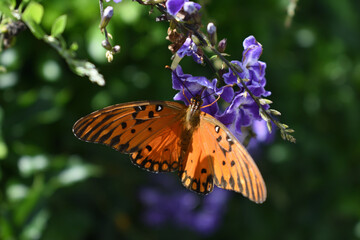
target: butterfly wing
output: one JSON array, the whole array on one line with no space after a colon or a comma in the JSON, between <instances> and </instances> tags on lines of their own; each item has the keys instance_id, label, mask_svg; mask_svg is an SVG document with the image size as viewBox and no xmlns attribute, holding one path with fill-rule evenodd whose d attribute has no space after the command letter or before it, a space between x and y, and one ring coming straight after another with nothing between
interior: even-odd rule
<instances>
[{"instance_id":1,"label":"butterfly wing","mask_svg":"<svg viewBox=\"0 0 360 240\"><path fill-rule=\"evenodd\" d=\"M201 113L199 130L197 132L201 144L200 148L206 153L201 155L211 156L213 157L208 157L209 165L214 175L214 182L218 187L242 193L244 196L257 203L261 203L265 201L266 197L266 187L260 172L252 158L245 148L227 128L220 122L209 114L203 112ZM195 141L194 144L198 144Z\"/></svg>"},{"instance_id":2,"label":"butterfly wing","mask_svg":"<svg viewBox=\"0 0 360 240\"><path fill-rule=\"evenodd\" d=\"M185 187L200 194L206 194L210 193L213 189L213 178L214 174L213 170L210 166L214 160L213 154L209 154L204 150L201 142L203 139L201 138L202 130L198 127L193 133L192 138L186 153L184 156L179 168L179 176L182 183Z\"/></svg>"},{"instance_id":3,"label":"butterfly wing","mask_svg":"<svg viewBox=\"0 0 360 240\"><path fill-rule=\"evenodd\" d=\"M184 186L189 189L201 194L207 194L213 190L214 182L218 187L242 193L244 196L257 203L261 203L265 201L266 197L266 188L262 177L256 165L251 157L244 147L228 129L221 123L213 117L203 112L200 117L200 123L198 128L193 132L192 139L187 152L182 163L180 164L179 173L180 178Z\"/></svg>"},{"instance_id":4,"label":"butterfly wing","mask_svg":"<svg viewBox=\"0 0 360 240\"><path fill-rule=\"evenodd\" d=\"M156 101L140 101L114 105L94 112L82 118L75 123L73 127L73 132L75 136L84 141L103 144L109 146L118 151L125 153L131 153L131 158L133 162L140 167L154 172L165 171L172 171L178 168L178 155L180 151L178 148L182 129L180 120L182 119L186 109L185 105L176 102Z\"/></svg>"}]
</instances>

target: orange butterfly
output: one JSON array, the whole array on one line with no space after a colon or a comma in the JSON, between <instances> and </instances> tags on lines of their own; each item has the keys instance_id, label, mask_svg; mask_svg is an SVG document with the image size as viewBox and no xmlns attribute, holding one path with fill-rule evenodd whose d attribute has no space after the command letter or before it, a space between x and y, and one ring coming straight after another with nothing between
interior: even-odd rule
<instances>
[{"instance_id":1,"label":"orange butterfly","mask_svg":"<svg viewBox=\"0 0 360 240\"><path fill-rule=\"evenodd\" d=\"M266 198L266 188L262 176L252 158L244 147L224 125L212 116L200 110L203 102L199 96L191 99L189 107L177 102L163 101L140 101L114 105L94 112L78 120L73 127L73 132L79 139L84 141L105 144L122 153L129 153L133 163L140 167L153 172L169 172L177 170L182 183L187 188L201 194L206 194L212 191L214 184L221 188L242 193L246 197L257 203L263 203Z\"/></svg>"}]
</instances>

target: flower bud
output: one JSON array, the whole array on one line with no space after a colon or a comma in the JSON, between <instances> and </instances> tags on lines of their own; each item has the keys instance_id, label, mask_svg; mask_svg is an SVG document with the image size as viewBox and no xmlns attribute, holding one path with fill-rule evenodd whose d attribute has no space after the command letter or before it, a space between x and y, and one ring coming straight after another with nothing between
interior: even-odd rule
<instances>
[{"instance_id":1,"label":"flower bud","mask_svg":"<svg viewBox=\"0 0 360 240\"><path fill-rule=\"evenodd\" d=\"M270 134L272 131L272 123L270 119L268 122L267 120L267 127Z\"/></svg>"},{"instance_id":2,"label":"flower bud","mask_svg":"<svg viewBox=\"0 0 360 240\"><path fill-rule=\"evenodd\" d=\"M268 109L269 113L275 116L279 116L282 114L280 112L274 109L269 109L269 111Z\"/></svg>"},{"instance_id":3,"label":"flower bud","mask_svg":"<svg viewBox=\"0 0 360 240\"><path fill-rule=\"evenodd\" d=\"M113 7L109 6L107 7L106 7L103 13L103 15L99 26L101 30L102 29L105 28L111 19L113 15Z\"/></svg>"},{"instance_id":4,"label":"flower bud","mask_svg":"<svg viewBox=\"0 0 360 240\"><path fill-rule=\"evenodd\" d=\"M102 46L103 47L107 50L111 50L112 48L111 43L110 45L109 41L105 40L103 40L101 44Z\"/></svg>"},{"instance_id":5,"label":"flower bud","mask_svg":"<svg viewBox=\"0 0 360 240\"><path fill-rule=\"evenodd\" d=\"M215 45L217 41L216 27L211 21L207 26L207 30L209 37L210 42L213 47Z\"/></svg>"},{"instance_id":6,"label":"flower bud","mask_svg":"<svg viewBox=\"0 0 360 240\"><path fill-rule=\"evenodd\" d=\"M227 39L225 38L221 40L218 44L218 50L220 53L224 53L226 49L227 43Z\"/></svg>"},{"instance_id":7,"label":"flower bud","mask_svg":"<svg viewBox=\"0 0 360 240\"><path fill-rule=\"evenodd\" d=\"M260 98L259 101L261 105L272 104L273 102L271 100L264 98Z\"/></svg>"},{"instance_id":8,"label":"flower bud","mask_svg":"<svg viewBox=\"0 0 360 240\"><path fill-rule=\"evenodd\" d=\"M115 45L112 49L114 53L119 53L121 48L119 45Z\"/></svg>"}]
</instances>

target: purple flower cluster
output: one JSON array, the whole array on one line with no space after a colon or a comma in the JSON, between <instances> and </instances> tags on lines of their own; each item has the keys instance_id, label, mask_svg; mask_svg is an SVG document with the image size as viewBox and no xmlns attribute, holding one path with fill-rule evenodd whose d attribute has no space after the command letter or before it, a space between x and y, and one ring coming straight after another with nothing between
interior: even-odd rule
<instances>
[{"instance_id":1,"label":"purple flower cluster","mask_svg":"<svg viewBox=\"0 0 360 240\"><path fill-rule=\"evenodd\" d=\"M251 126L256 120L263 121L259 113L259 107L256 103L246 91L242 83L238 82L237 77L230 68L227 72L223 74L223 79L227 86L217 87L217 78L211 81L204 77L195 77L189 74L184 74L180 66L179 66L172 72L173 88L180 91L175 95L174 100L181 100L188 104L188 101L192 96L201 95L205 105L215 102L214 95L221 96L222 99L229 103L228 107L223 111L220 110L216 102L209 107L202 110L214 116L229 128L233 133L237 135L241 134L241 128ZM243 45L244 49L243 54L242 61L232 61L231 63L236 66L237 72L240 78L244 80L246 87L257 97L268 97L271 93L265 90L266 81L265 76L266 63L259 61L262 51L262 47L252 35L244 40ZM233 88L227 85L238 85L238 90L234 92ZM191 55L195 53L188 50L186 55ZM186 43L184 48L189 50L188 43ZM184 57L184 52L182 49L181 53ZM270 108L266 104L265 109Z\"/></svg>"},{"instance_id":2,"label":"purple flower cluster","mask_svg":"<svg viewBox=\"0 0 360 240\"><path fill-rule=\"evenodd\" d=\"M176 183L177 179L170 175L164 174L152 176L152 179L156 187L146 187L141 189L140 192L139 198L144 207L142 218L145 223L150 226L160 226L168 224L171 224L177 227L184 228L197 232L203 235L209 235L213 233L221 226L221 222L230 193L228 191L217 188L210 194L204 197L189 191Z\"/></svg>"}]
</instances>

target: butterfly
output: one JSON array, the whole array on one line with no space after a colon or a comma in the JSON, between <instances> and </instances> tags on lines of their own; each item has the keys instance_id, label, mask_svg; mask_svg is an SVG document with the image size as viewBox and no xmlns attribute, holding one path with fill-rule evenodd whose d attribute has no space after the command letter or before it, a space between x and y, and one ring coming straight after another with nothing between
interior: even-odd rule
<instances>
[{"instance_id":1,"label":"butterfly","mask_svg":"<svg viewBox=\"0 0 360 240\"><path fill-rule=\"evenodd\" d=\"M132 161L135 165L152 172L168 172L177 171L183 185L187 188L200 194L206 194L211 192L215 185L221 188L237 192L257 203L263 203L266 198L266 188L263 178L254 161L243 145L237 139L222 123L209 114L201 111L202 101L200 97L193 97L188 107L182 103L167 101L138 101L114 105L94 112L78 120L73 127L73 134L82 141L104 144L120 152L129 154Z\"/></svg>"}]
</instances>

